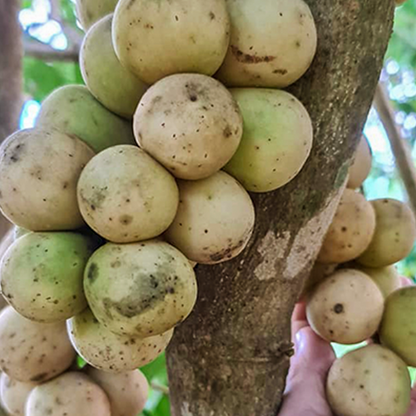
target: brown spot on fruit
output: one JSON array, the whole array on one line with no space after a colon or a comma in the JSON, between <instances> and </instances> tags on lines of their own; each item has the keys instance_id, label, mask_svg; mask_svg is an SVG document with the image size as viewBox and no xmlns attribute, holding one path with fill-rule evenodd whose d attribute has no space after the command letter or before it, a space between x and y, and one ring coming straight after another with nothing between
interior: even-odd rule
<instances>
[{"instance_id":1,"label":"brown spot on fruit","mask_svg":"<svg viewBox=\"0 0 416 416\"><path fill-rule=\"evenodd\" d=\"M265 63L275 61L276 57L268 55L262 56L247 54L242 51L237 47L235 45L231 45L230 47L233 54L236 57L237 61L248 64Z\"/></svg>"}]
</instances>

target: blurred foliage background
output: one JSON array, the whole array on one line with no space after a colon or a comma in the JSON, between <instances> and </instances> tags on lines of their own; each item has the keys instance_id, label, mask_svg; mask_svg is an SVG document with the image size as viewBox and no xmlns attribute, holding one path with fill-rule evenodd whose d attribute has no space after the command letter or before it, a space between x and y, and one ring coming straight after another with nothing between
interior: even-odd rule
<instances>
[{"instance_id":1,"label":"blurred foliage background","mask_svg":"<svg viewBox=\"0 0 416 416\"><path fill-rule=\"evenodd\" d=\"M19 18L23 29L26 54L24 61L24 89L25 97L20 124L22 128L32 127L39 109L41 101L56 88L66 84L83 83L78 63L74 59L74 51L79 47L83 34L77 22L73 0L24 0ZM396 9L395 27L387 54L381 80L386 83L390 97L396 110L396 121L400 125L404 137L410 144L414 160L416 160L416 82L415 78L416 64L416 0L410 0L402 6ZM369 199L391 197L406 200L406 194L396 168L395 163L386 134L375 110L371 110L364 132L372 149L374 157L373 169L364 186L364 192ZM167 391L167 381L165 357L163 356L143 369L152 387L150 399L142 416L166 416L170 415ZM398 265L400 272L413 279L416 275L416 249L409 257ZM345 353L346 349L336 347L339 354Z\"/></svg>"}]
</instances>

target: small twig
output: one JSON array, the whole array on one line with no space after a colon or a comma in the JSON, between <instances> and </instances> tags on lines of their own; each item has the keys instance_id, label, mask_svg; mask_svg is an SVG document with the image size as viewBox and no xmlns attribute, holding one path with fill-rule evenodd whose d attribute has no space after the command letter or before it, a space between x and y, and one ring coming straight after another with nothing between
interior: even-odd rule
<instances>
[{"instance_id":1,"label":"small twig","mask_svg":"<svg viewBox=\"0 0 416 416\"><path fill-rule=\"evenodd\" d=\"M408 144L402 136L400 129L395 120L395 115L386 91L384 85L380 82L377 88L374 101L374 104L389 139L392 151L396 160L396 165L400 173L401 178L407 192L409 201L414 213L416 214L416 169L411 156L411 151Z\"/></svg>"},{"instance_id":2,"label":"small twig","mask_svg":"<svg viewBox=\"0 0 416 416\"><path fill-rule=\"evenodd\" d=\"M72 47L66 50L57 50L46 44L41 43L37 41L33 40L24 39L24 50L25 56L29 56L34 58L43 60L48 61L57 61L74 62L78 62L79 56L79 46Z\"/></svg>"},{"instance_id":3,"label":"small twig","mask_svg":"<svg viewBox=\"0 0 416 416\"><path fill-rule=\"evenodd\" d=\"M154 381L151 382L151 387L152 389L161 393L167 396L169 396L169 388Z\"/></svg>"}]
</instances>

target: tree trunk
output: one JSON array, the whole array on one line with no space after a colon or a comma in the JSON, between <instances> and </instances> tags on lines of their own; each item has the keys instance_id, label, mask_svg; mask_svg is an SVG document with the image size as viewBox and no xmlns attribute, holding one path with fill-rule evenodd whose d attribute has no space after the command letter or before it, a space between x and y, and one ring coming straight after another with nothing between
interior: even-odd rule
<instances>
[{"instance_id":1,"label":"tree trunk","mask_svg":"<svg viewBox=\"0 0 416 416\"><path fill-rule=\"evenodd\" d=\"M17 129L20 111L22 102L21 98L22 80L22 56L23 54L21 29L18 20L18 13L20 10L21 2L17 0L0 0L0 142ZM9 227L9 223L0 215L0 239L4 234Z\"/></svg>"},{"instance_id":2,"label":"tree trunk","mask_svg":"<svg viewBox=\"0 0 416 416\"><path fill-rule=\"evenodd\" d=\"M178 328L168 351L168 365L173 416L276 416L280 405L289 363L289 358L293 352L290 335L290 317L305 280L312 266L341 194L350 162L373 98L388 41L391 34L394 0L308 0L315 17L319 35L318 53L312 67L304 78L290 89L306 106L313 120L315 135L315 142L311 157L299 176L284 188L272 193L253 196L257 214L257 222L254 235L246 251L233 261L216 266L198 266L199 297L194 313Z\"/></svg>"}]
</instances>

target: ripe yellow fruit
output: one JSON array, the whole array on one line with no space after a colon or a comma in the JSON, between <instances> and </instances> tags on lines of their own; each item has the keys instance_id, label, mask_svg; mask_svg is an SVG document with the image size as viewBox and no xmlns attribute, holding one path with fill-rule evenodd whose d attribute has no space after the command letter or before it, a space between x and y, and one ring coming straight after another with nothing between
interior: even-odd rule
<instances>
[{"instance_id":1,"label":"ripe yellow fruit","mask_svg":"<svg viewBox=\"0 0 416 416\"><path fill-rule=\"evenodd\" d=\"M223 62L229 44L230 26L225 0L206 0L202 1L186 0L171 0L162 4L158 1L142 1L120 0L115 10L113 24L113 40L116 53L122 64L146 83L150 85L166 76L178 73L199 73L207 75L213 75Z\"/></svg>"},{"instance_id":2,"label":"ripe yellow fruit","mask_svg":"<svg viewBox=\"0 0 416 416\"><path fill-rule=\"evenodd\" d=\"M0 206L2 211L7 218L18 226L34 231L51 231L76 229L84 225L78 206L76 195L77 182L83 168L94 155L94 151L74 135L66 134L54 129L46 128L35 128L16 132L5 141L0 148Z\"/></svg>"},{"instance_id":3,"label":"ripe yellow fruit","mask_svg":"<svg viewBox=\"0 0 416 416\"><path fill-rule=\"evenodd\" d=\"M361 255L367 248L372 240L376 226L376 218L374 210L371 204L367 201L363 195L347 188L343 194L332 222L328 230L324 240L317 260L322 263L342 263L350 261Z\"/></svg>"},{"instance_id":4,"label":"ripe yellow fruit","mask_svg":"<svg viewBox=\"0 0 416 416\"><path fill-rule=\"evenodd\" d=\"M214 264L229 260L241 253L246 246L252 234L255 221L255 214L253 204L248 194L236 180L224 172L220 171L210 177L196 181L178 181L180 193L180 201L178 211L174 221L165 234L166 240L183 252L188 259L203 264Z\"/></svg>"},{"instance_id":5,"label":"ripe yellow fruit","mask_svg":"<svg viewBox=\"0 0 416 416\"><path fill-rule=\"evenodd\" d=\"M317 285L308 298L307 305L307 318L313 330L324 339L330 342L335 342L343 344L353 344L362 342L371 337L377 330L382 318L384 303L384 298L376 283L369 277L360 271L351 269L343 269L336 272Z\"/></svg>"},{"instance_id":6,"label":"ripe yellow fruit","mask_svg":"<svg viewBox=\"0 0 416 416\"><path fill-rule=\"evenodd\" d=\"M349 170L349 176L347 186L347 188L354 189L360 188L363 183L368 176L371 170L372 164L372 153L366 138L362 136L357 149L354 160Z\"/></svg>"},{"instance_id":7,"label":"ripe yellow fruit","mask_svg":"<svg viewBox=\"0 0 416 416\"><path fill-rule=\"evenodd\" d=\"M374 235L370 244L363 254L356 261L364 266L373 267L384 267L395 263L405 258L411 251L416 238L416 221L413 213L407 205L400 201L392 199L378 199L371 202L376 214L376 226Z\"/></svg>"},{"instance_id":8,"label":"ripe yellow fruit","mask_svg":"<svg viewBox=\"0 0 416 416\"><path fill-rule=\"evenodd\" d=\"M411 382L408 370L405 363L391 351L379 345L373 344L348 353L334 362L329 372L327 382L327 397L334 414L342 416L379 416L383 415L394 416L404 416L410 404Z\"/></svg>"},{"instance_id":9,"label":"ripe yellow fruit","mask_svg":"<svg viewBox=\"0 0 416 416\"><path fill-rule=\"evenodd\" d=\"M100 153L89 162L81 174L78 184L78 200L81 213L88 225L96 232L107 240L118 243L125 243L141 241L157 237L167 229L174 219L179 201L178 188L172 175L150 156L138 147L129 145L113 146Z\"/></svg>"},{"instance_id":10,"label":"ripe yellow fruit","mask_svg":"<svg viewBox=\"0 0 416 416\"><path fill-rule=\"evenodd\" d=\"M140 147L150 154L175 176L182 179L195 180L207 177L215 173L229 161L239 146L243 131L243 122L238 106L230 93L222 84L210 77L198 74L179 74L167 77L158 82L147 91L140 103L134 117L134 128L136 139Z\"/></svg>"},{"instance_id":11,"label":"ripe yellow fruit","mask_svg":"<svg viewBox=\"0 0 416 416\"><path fill-rule=\"evenodd\" d=\"M217 75L220 80L228 86L237 87L259 87L284 88L296 81L304 74L311 64L315 54L317 45L317 34L313 16L307 4L302 0L263 0L259 1L247 0L226 0L231 20L231 36L230 45L226 58Z\"/></svg>"}]
</instances>

